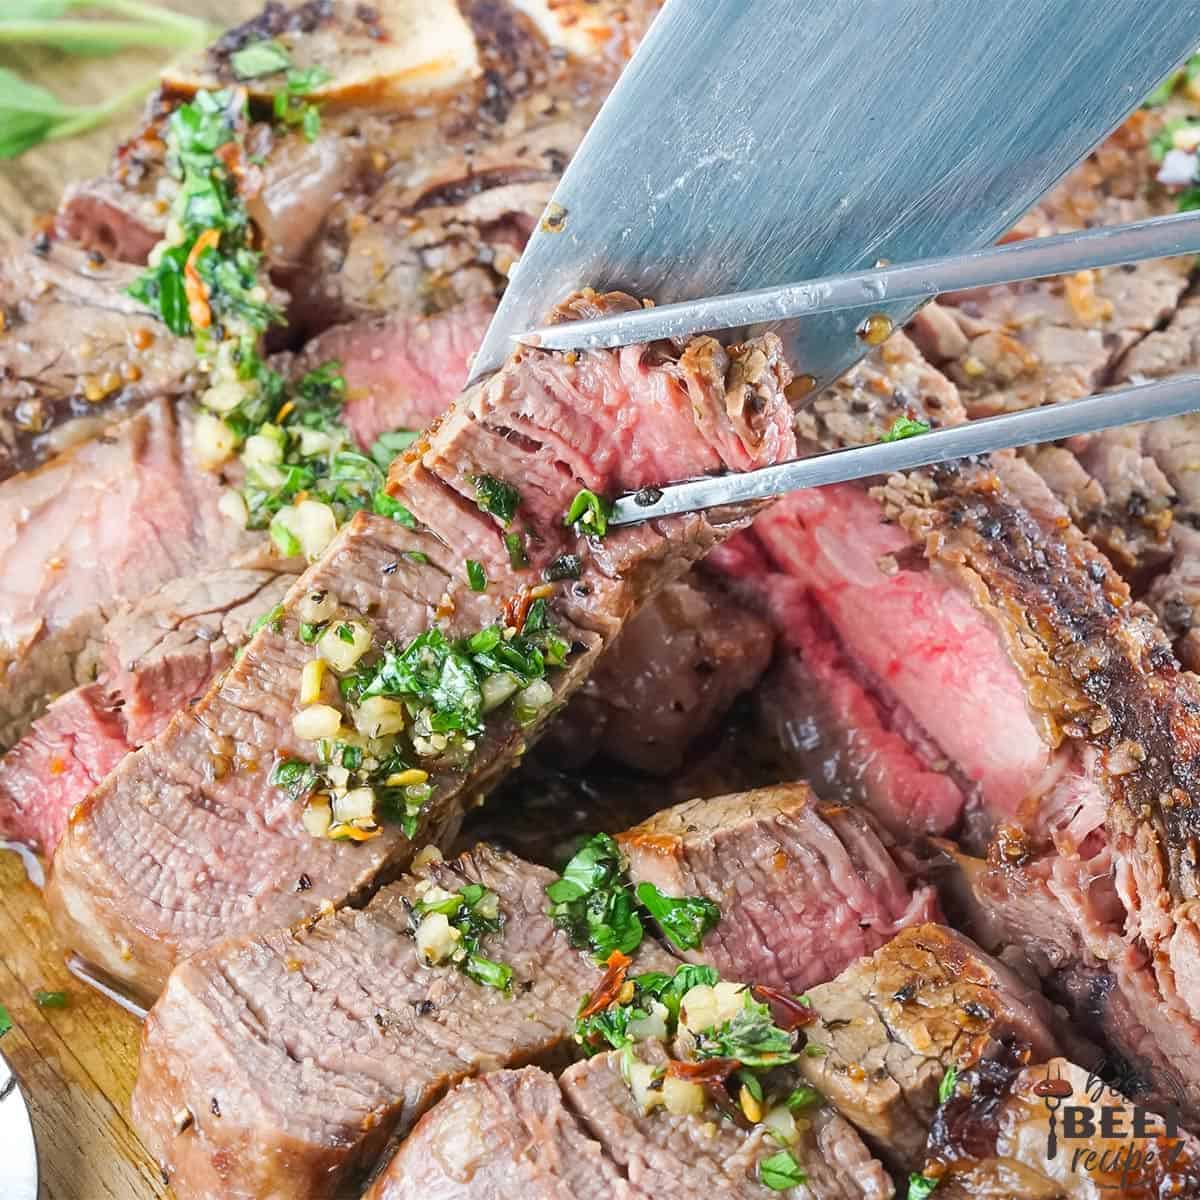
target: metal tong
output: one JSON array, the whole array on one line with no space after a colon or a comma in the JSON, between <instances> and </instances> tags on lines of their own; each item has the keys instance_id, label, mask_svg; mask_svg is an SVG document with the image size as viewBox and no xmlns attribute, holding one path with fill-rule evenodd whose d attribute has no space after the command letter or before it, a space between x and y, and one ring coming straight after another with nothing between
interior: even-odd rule
<instances>
[{"instance_id":1,"label":"metal tong","mask_svg":"<svg viewBox=\"0 0 1200 1200\"><path fill-rule=\"evenodd\" d=\"M1070 234L1030 239L971 253L818 278L799 283L658 306L600 319L547 326L517 336L520 343L555 350L599 349L729 329L856 308L867 311L886 302L923 300L929 295L1003 284L1162 257L1200 253L1200 211ZM1058 404L986 418L897 440L827 453L754 471L667 484L618 498L608 523L618 525L739 502L772 498L798 489L880 475L1200 410L1200 375L1183 375Z\"/></svg>"}]
</instances>

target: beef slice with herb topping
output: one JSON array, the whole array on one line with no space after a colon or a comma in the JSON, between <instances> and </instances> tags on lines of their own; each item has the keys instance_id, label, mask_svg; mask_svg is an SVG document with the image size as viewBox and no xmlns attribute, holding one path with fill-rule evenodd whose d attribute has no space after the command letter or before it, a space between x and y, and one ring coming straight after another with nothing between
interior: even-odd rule
<instances>
[{"instance_id":1,"label":"beef slice with herb topping","mask_svg":"<svg viewBox=\"0 0 1200 1200\"><path fill-rule=\"evenodd\" d=\"M360 512L339 534L224 678L191 711L179 714L161 736L128 759L76 811L55 858L47 898L63 939L143 996L155 996L174 962L225 936L283 927L356 897L408 861L415 845L452 838L467 801L498 777L536 734L543 719L577 686L638 605L750 518L753 506L683 516L587 537L565 524L564 515L581 489L604 495L681 477L752 468L790 458L795 448L784 389L791 376L771 336L725 350L710 337L578 355L521 349L495 376L464 393L433 433L393 466L389 489L400 521ZM361 844L311 836L304 823L309 798L272 785L272 767L282 758L317 765L318 747L295 729L303 667L315 653L301 638L301 602L314 592L335 598L334 625L356 624L371 641L373 670L380 647L404 647L435 629L448 643L484 630L521 632L535 590L544 589L547 619L568 651L564 665L547 668L536 712L518 712L506 701L480 722L477 692L467 721L454 690L428 689L406 716L402 755L428 776L426 801L406 826L388 822ZM570 299L557 313L563 319L631 308L633 299L587 292ZM470 724L472 736L409 743L409 722ZM579 578L542 585L542 573L565 554L580 556ZM480 563L488 583L481 593L468 583L466 560ZM346 710L330 671L323 694L331 709ZM294 883L304 873L313 885L301 893Z\"/></svg>"},{"instance_id":2,"label":"beef slice with herb topping","mask_svg":"<svg viewBox=\"0 0 1200 1200\"><path fill-rule=\"evenodd\" d=\"M762 1123L747 1131L720 1117L714 1108L678 1114L660 1108L644 1113L622 1071L622 1052L613 1052L573 1065L560 1079L566 1101L591 1136L600 1142L638 1192L649 1196L712 1195L760 1200L768 1190L763 1181L764 1164L776 1159L770 1190L791 1196L825 1200L884 1200L894 1195L892 1182L847 1122L827 1107L813 1110L788 1149L789 1162L778 1158L780 1145ZM642 1060L662 1066L667 1058L661 1045L650 1040L634 1052Z\"/></svg>"},{"instance_id":3,"label":"beef slice with herb topping","mask_svg":"<svg viewBox=\"0 0 1200 1200\"><path fill-rule=\"evenodd\" d=\"M405 1132L448 1086L467 1075L550 1056L569 1039L580 999L598 985L603 972L572 946L546 915L545 889L552 873L481 846L463 857L422 870L423 879L451 893L478 882L496 893L501 930L482 939L481 952L512 970L508 991L474 981L452 964L428 965L413 935L422 883L412 876L384 889L364 910L345 909L283 932L226 942L179 965L145 1026L133 1112L138 1131L182 1200L196 1198L325 1197L371 1166L391 1135ZM669 968L669 957L649 943L637 959L643 969Z\"/></svg>"},{"instance_id":4,"label":"beef slice with herb topping","mask_svg":"<svg viewBox=\"0 0 1200 1200\"><path fill-rule=\"evenodd\" d=\"M862 1130L893 1165L907 1171L921 1170L927 1132L938 1105L938 1091L947 1070L966 1070L1008 1040L1027 1049L1033 1062L1046 1062L1057 1050L1051 1007L1042 996L960 934L939 924L906 929L872 956L856 962L831 981L809 990L806 997L818 1019L806 1028L809 1050L796 1063L808 1082Z\"/></svg>"},{"instance_id":5,"label":"beef slice with herb topping","mask_svg":"<svg viewBox=\"0 0 1200 1200\"><path fill-rule=\"evenodd\" d=\"M710 963L725 975L796 993L830 978L848 963L879 948L904 926L936 919L939 909L931 887L914 885L870 819L861 810L819 803L806 784L798 783L683 804L659 813L617 838L630 863L630 879L671 898L704 895L717 903L723 915L698 948L684 953L689 961Z\"/></svg>"}]
</instances>

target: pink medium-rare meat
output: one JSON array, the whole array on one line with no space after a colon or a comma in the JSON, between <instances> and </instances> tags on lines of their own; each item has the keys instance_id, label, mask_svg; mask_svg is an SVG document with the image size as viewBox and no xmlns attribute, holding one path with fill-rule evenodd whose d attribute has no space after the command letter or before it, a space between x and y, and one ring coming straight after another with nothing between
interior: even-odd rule
<instances>
[{"instance_id":1,"label":"pink medium-rare meat","mask_svg":"<svg viewBox=\"0 0 1200 1200\"><path fill-rule=\"evenodd\" d=\"M89 684L73 690L54 701L33 727L5 756L0 781L0 838L19 842L44 855L51 852L61 836L71 809L111 771L130 750L119 706L100 684Z\"/></svg>"},{"instance_id":2,"label":"pink medium-rare meat","mask_svg":"<svg viewBox=\"0 0 1200 1200\"><path fill-rule=\"evenodd\" d=\"M965 786L948 770L948 760L892 698L869 686L861 668L845 653L836 635L797 579L771 575L764 598L784 649L758 695L760 717L801 776L816 781L822 796L841 803L862 803L905 842L922 833L943 834L956 828L963 817Z\"/></svg>"},{"instance_id":3,"label":"pink medium-rare meat","mask_svg":"<svg viewBox=\"0 0 1200 1200\"><path fill-rule=\"evenodd\" d=\"M191 418L160 399L124 421L107 436L77 446L33 472L6 480L0 488L0 682L0 746L11 745L40 711L48 694L65 691L93 677L84 652L106 617L125 603L145 596L170 579L230 560L260 543L261 535L240 529L217 510L222 485L218 477L195 466L190 453Z\"/></svg>"},{"instance_id":4,"label":"pink medium-rare meat","mask_svg":"<svg viewBox=\"0 0 1200 1200\"><path fill-rule=\"evenodd\" d=\"M398 427L424 429L447 409L465 383L473 357L494 311L493 305L480 299L432 316L402 316L358 320L331 328L306 345L297 365L299 371L315 368L328 361L339 361L347 384L343 419L361 445L368 445L382 434Z\"/></svg>"},{"instance_id":5,"label":"pink medium-rare meat","mask_svg":"<svg viewBox=\"0 0 1200 1200\"><path fill-rule=\"evenodd\" d=\"M82 685L56 699L0 762L0 832L46 855L53 853L71 812L129 753L162 731L176 711L202 695L215 673L228 665L251 625L281 599L293 576L280 569L223 568L173 581L113 618L97 635L83 656L100 670L98 682Z\"/></svg>"},{"instance_id":6,"label":"pink medium-rare meat","mask_svg":"<svg viewBox=\"0 0 1200 1200\"><path fill-rule=\"evenodd\" d=\"M862 810L818 803L807 786L794 784L715 799L692 801L658 813L617 838L629 859L631 880L651 883L667 896L703 895L719 903L724 917L696 950L683 954L690 961L710 963L728 978L749 980L795 994L829 978L848 963L879 948L901 928L938 918L939 909L931 888L916 888Z\"/></svg>"},{"instance_id":7,"label":"pink medium-rare meat","mask_svg":"<svg viewBox=\"0 0 1200 1200\"><path fill-rule=\"evenodd\" d=\"M918 713L923 728L953 763L968 786L978 787L996 816L1014 817L1048 769L1049 750L1029 716L1023 683L1014 670L996 630L960 586L932 571L887 563L908 551L912 539L901 527L882 522L877 503L860 489L847 485L791 495L755 523L755 535L785 574L802 582L833 629L871 678L877 679L910 712ZM961 697L976 694L988 697L967 722L962 721Z\"/></svg>"},{"instance_id":8,"label":"pink medium-rare meat","mask_svg":"<svg viewBox=\"0 0 1200 1200\"><path fill-rule=\"evenodd\" d=\"M790 375L770 337L725 352L710 339L694 339L681 351L662 343L603 355L563 356L521 350L495 377L464 394L434 432L393 467L391 493L416 517L417 529L360 512L289 594L276 620L260 631L218 686L155 741L130 758L79 808L56 855L49 884L49 899L65 939L143 994L155 995L174 960L224 935L282 926L354 896L381 871L403 865L418 844L451 838L461 819L463 790L484 787L530 739L550 704L525 729L505 710L492 717L465 764L428 758L429 792L409 838L394 824L363 845L311 837L301 821L305 800L266 784L273 759L310 757L312 750L291 728L302 666L313 654L298 638L297 604L311 591L334 596L341 619L359 620L378 642L405 645L437 623L448 639L470 634L502 618L507 601L541 585L540 571L565 553L580 555L579 579L549 585L546 609L572 650L563 668L548 676L556 699L573 691L637 605L747 519L745 509L616 531L592 542L565 526L564 515L580 487L608 494L662 479L664 468L687 462L684 474L770 463L795 453L783 391ZM486 477L518 486L519 514L515 528L478 507L478 479ZM579 315L633 304L626 298L583 294L562 311ZM479 561L489 583L483 593L471 589L462 564ZM619 423L627 455L615 454L604 430ZM511 555L509 535L524 539L524 558ZM673 429L674 444L662 445L662 427ZM302 874L312 887L297 891Z\"/></svg>"}]
</instances>

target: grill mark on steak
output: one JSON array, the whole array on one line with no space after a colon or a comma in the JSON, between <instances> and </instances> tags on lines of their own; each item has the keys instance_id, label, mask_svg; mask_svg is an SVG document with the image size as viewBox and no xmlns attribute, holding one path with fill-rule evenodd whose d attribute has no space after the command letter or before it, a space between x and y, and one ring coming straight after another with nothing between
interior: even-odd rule
<instances>
[{"instance_id":1,"label":"grill mark on steak","mask_svg":"<svg viewBox=\"0 0 1200 1200\"><path fill-rule=\"evenodd\" d=\"M466 394L433 435L393 469L391 489L424 526L441 534L423 534L363 513L356 516L286 600L280 630L262 629L219 686L146 748L130 758L82 805L59 848L49 884L49 900L68 942L144 994L153 995L175 959L225 934L288 924L314 911L324 898L340 904L383 872L404 864L414 847L395 827L365 845L349 847L305 834L298 802L265 785L273 755L304 757L311 752L290 730L302 661L312 653L296 639L293 610L302 586L332 592L347 612L369 616L379 638L408 642L443 612L448 637L472 631L494 620L504 600L562 552L581 553L590 594L582 598L561 587L549 602L566 638L583 647L551 681L560 699L571 692L637 605L747 518L744 510L693 516L615 532L591 546L563 527L562 516L579 486L605 492L640 486L668 469L691 475L728 463L739 468L788 457L792 447L782 389L790 378L772 339L700 359L664 346L573 359L523 352L490 381ZM468 772L432 763L434 795L416 842L448 840L461 819L463 788L482 789L535 734L502 715L481 739ZM481 473L519 481L524 501L517 523L528 530L529 575L513 571L499 524L475 508L446 509L447 485L465 493L464 478ZM736 389L741 364L760 361L770 400L741 440L714 423L728 377ZM553 427L571 431L553 439L553 456L521 454L500 432L514 427L546 446ZM460 566L466 556L482 561L491 584L486 595L470 591ZM242 764L218 781L205 781L199 768L214 752ZM240 830L253 841L246 853L211 861L204 847L229 844ZM296 893L293 882L303 870L315 883L311 892ZM127 830L144 822L147 839L134 849ZM421 604L407 603L392 585L398 577ZM429 568L404 556L413 549L429 556ZM619 438L612 433L618 409L624 422ZM398 574L385 576L381 568L399 560ZM653 412L653 422L632 420L639 411Z\"/></svg>"}]
</instances>

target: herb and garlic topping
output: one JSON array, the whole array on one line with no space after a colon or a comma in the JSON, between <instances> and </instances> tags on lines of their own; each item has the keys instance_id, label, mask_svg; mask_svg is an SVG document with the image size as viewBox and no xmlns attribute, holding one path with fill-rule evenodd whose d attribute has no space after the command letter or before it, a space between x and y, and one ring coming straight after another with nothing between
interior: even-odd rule
<instances>
[{"instance_id":1,"label":"herb and garlic topping","mask_svg":"<svg viewBox=\"0 0 1200 1200\"><path fill-rule=\"evenodd\" d=\"M291 384L262 358L259 345L266 330L284 319L261 280L264 267L244 200L258 169L246 160L243 139L248 119L246 94L239 88L202 92L169 115L165 133L168 167L178 185L164 239L150 254L149 267L130 288L130 294L155 311L175 334L193 338L199 363L208 378L195 424L193 452L201 466L215 470L239 453L245 476L242 488L228 490L219 503L224 516L249 529L267 529L281 554L316 559L352 513L365 508L412 526L411 514L384 491L386 467L417 435L405 430L385 434L363 455L342 419L346 385L338 362L325 363ZM317 120L314 106L296 107L297 98L329 77L322 69L294 72L283 47L259 41L234 54L234 70L244 79L287 70L286 87L276 95L276 118L301 123L307 134L315 134Z\"/></svg>"},{"instance_id":2,"label":"herb and garlic topping","mask_svg":"<svg viewBox=\"0 0 1200 1200\"><path fill-rule=\"evenodd\" d=\"M468 884L453 893L424 879L417 886L418 901L412 906L411 917L418 951L429 965L451 964L478 983L506 992L511 989L512 967L484 956L480 951L483 939L502 930L504 920L497 893L479 884Z\"/></svg>"},{"instance_id":3,"label":"herb and garlic topping","mask_svg":"<svg viewBox=\"0 0 1200 1200\"><path fill-rule=\"evenodd\" d=\"M295 737L315 743L316 763L288 757L275 765L271 781L296 798L307 797L303 824L313 836L362 842L380 834L382 821L396 820L409 838L415 836L422 810L434 792L424 765L452 769L467 764L485 727L485 717L503 707L520 726L536 721L555 697L546 675L565 663L571 645L554 628L544 596L529 602L520 625L493 623L464 638L451 639L435 625L403 645L374 646L373 633L361 619L342 616L332 593L313 591L298 602L298 639L316 652L302 670L298 708L291 723Z\"/></svg>"},{"instance_id":4,"label":"herb and garlic topping","mask_svg":"<svg viewBox=\"0 0 1200 1200\"><path fill-rule=\"evenodd\" d=\"M629 882L627 860L612 837L602 833L591 837L566 865L560 878L545 889L551 902L550 913L556 924L567 933L573 946L590 949L598 963L606 963L614 950L628 956L640 945L644 935L643 915L654 921L672 945L681 950L696 949L719 920L721 912L715 903L702 897L671 898L663 894L654 884L640 883L635 890Z\"/></svg>"},{"instance_id":5,"label":"herb and garlic topping","mask_svg":"<svg viewBox=\"0 0 1200 1200\"><path fill-rule=\"evenodd\" d=\"M607 973L594 993L581 1002L574 1038L589 1055L612 1049L622 1050L622 1072L644 1113L661 1106L674 1115L701 1114L711 1107L744 1128L761 1126L780 1149L758 1162L759 1180L773 1190L785 1190L805 1182L806 1175L790 1149L800 1138L799 1114L821 1102L820 1093L806 1085L797 1085L787 1068L803 1054L824 1053L822 1048L805 1042L802 1028L815 1018L807 1003L771 989L722 980L715 968L684 964L671 975L653 971L629 977L630 958L616 950L609 956ZM653 1038L670 1049L665 1062L644 1062L635 1051L638 1042Z\"/></svg>"}]
</instances>

